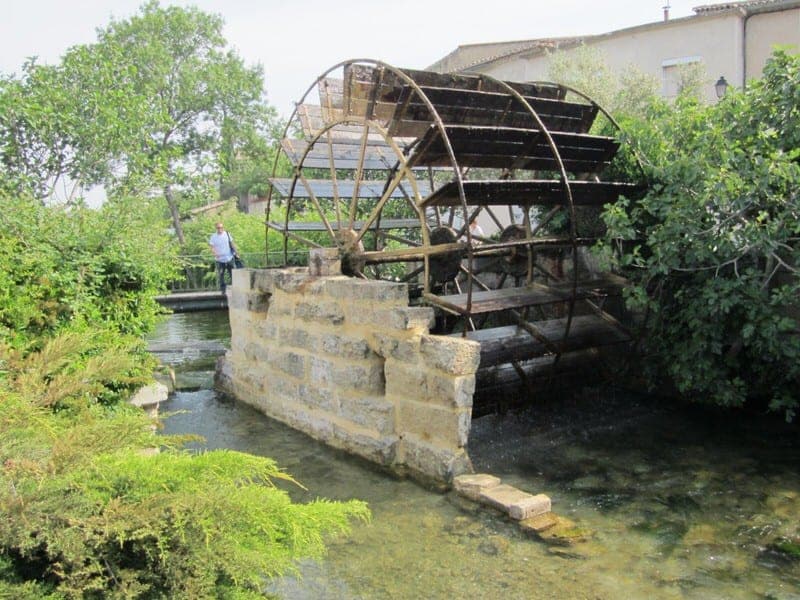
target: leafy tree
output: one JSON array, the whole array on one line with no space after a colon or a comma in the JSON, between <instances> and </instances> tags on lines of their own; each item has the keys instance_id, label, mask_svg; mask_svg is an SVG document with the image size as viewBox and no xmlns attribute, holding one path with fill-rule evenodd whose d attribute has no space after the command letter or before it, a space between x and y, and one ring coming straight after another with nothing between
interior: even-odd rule
<instances>
[{"instance_id":1,"label":"leafy tree","mask_svg":"<svg viewBox=\"0 0 800 600\"><path fill-rule=\"evenodd\" d=\"M627 124L651 161L648 167L654 185L645 199L633 207L622 201L604 214L611 238L627 240L621 263L638 283L628 298L633 306L650 312L646 340L652 382L666 376L686 396L727 406L741 406L750 398L766 398L772 410L782 410L791 419L798 404L797 390L800 380L800 336L798 332L800 205L800 57L778 51L766 65L762 79L751 83L745 91L731 91L716 106L706 106L691 98L680 97L674 106L655 101L645 119Z\"/></svg>"},{"instance_id":2,"label":"leafy tree","mask_svg":"<svg viewBox=\"0 0 800 600\"><path fill-rule=\"evenodd\" d=\"M274 118L274 111L266 105L263 89L263 75L260 67L247 68L234 52L225 48L221 17L207 14L195 8L161 7L155 0L143 5L139 15L123 21L114 21L99 33L98 43L92 49L101 64L119 65L127 86L134 88L139 97L146 99L151 118L142 122L136 147L129 147L123 159L125 169L122 181L132 189L160 188L168 204L173 226L180 243L184 242L176 189L191 190L200 195L210 194L210 186L219 183L232 166L240 150L253 140L251 133Z\"/></svg>"},{"instance_id":3,"label":"leafy tree","mask_svg":"<svg viewBox=\"0 0 800 600\"><path fill-rule=\"evenodd\" d=\"M162 195L166 200L176 237L184 243L181 210L217 197L225 181L251 169L251 160L268 161L278 125L274 109L265 100L261 67L247 67L234 51L226 48L221 18L190 7L161 7L157 1L149 1L131 19L114 21L99 31L97 43L70 48L59 65L52 67L27 63L20 78L5 76L0 79L0 160L10 174L4 180L6 190L46 199L65 188L59 197L72 201L80 190L102 182L110 196Z\"/></svg>"},{"instance_id":4,"label":"leafy tree","mask_svg":"<svg viewBox=\"0 0 800 600\"><path fill-rule=\"evenodd\" d=\"M140 110L136 108L133 90L123 88L115 73L103 64L94 65L88 60L86 48L76 48L68 54L63 64L57 67L43 66L31 61L23 65L23 74L19 79L8 76L0 78L0 163L4 166L3 188L8 194L30 195L42 201L52 198L64 199L68 205L75 201L83 188L102 182L108 175L113 160L121 151L121 146ZM123 111L129 118L120 119Z\"/></svg>"},{"instance_id":5,"label":"leafy tree","mask_svg":"<svg viewBox=\"0 0 800 600\"><path fill-rule=\"evenodd\" d=\"M641 116L658 89L658 83L655 78L640 71L632 66L621 71L615 71L607 64L605 55L595 47L582 45L573 49L556 51L550 54L548 72L550 80L573 88L587 95L614 116L633 115Z\"/></svg>"}]
</instances>

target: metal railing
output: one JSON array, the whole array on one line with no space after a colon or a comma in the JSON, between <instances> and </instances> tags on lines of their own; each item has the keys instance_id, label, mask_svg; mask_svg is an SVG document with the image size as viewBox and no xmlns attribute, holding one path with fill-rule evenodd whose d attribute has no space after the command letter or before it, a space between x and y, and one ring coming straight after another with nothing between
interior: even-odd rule
<instances>
[{"instance_id":1,"label":"metal railing","mask_svg":"<svg viewBox=\"0 0 800 600\"><path fill-rule=\"evenodd\" d=\"M172 281L169 286L171 292L182 292L209 291L217 289L217 281L215 261L207 255L184 255L179 257L181 269L183 276ZM282 253L271 253L269 259L269 265L267 265L267 256L263 253L242 253L241 257L246 267L251 268L264 268L282 266L283 260ZM304 251L290 252L290 264L298 266L306 266L308 254L305 250Z\"/></svg>"}]
</instances>

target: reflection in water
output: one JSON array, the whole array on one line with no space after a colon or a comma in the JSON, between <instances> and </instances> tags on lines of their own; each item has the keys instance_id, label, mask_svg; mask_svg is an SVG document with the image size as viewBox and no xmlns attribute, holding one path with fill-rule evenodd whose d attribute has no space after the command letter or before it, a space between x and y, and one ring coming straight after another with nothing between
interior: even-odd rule
<instances>
[{"instance_id":1,"label":"reflection in water","mask_svg":"<svg viewBox=\"0 0 800 600\"><path fill-rule=\"evenodd\" d=\"M555 512L572 520L587 534L572 546L549 545L526 537L503 517L449 495L431 493L410 482L397 480L364 462L327 447L264 416L247 406L218 397L211 389L196 389L197 375L208 383L215 359L230 336L225 312L174 315L161 326L151 341L156 353L175 368L179 381L190 382L161 407L163 411L187 410L166 420L166 433L198 433L206 438L205 448L228 448L268 456L309 489L287 488L295 500L363 498L371 505L373 522L356 526L352 537L333 541L325 562L301 564L302 579L286 578L271 584L270 591L288 599L591 598L751 598L800 599L800 444L796 430L774 424L741 423L696 409L672 409L644 399L607 393L537 406L522 414L485 417L474 422L470 437L470 454L477 471L493 473L521 489L551 495Z\"/></svg>"}]
</instances>

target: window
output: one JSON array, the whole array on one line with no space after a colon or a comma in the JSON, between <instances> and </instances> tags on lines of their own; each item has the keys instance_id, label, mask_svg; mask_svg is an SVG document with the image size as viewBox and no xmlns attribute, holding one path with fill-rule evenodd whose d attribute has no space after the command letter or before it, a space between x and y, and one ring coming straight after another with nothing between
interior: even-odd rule
<instances>
[{"instance_id":1,"label":"window","mask_svg":"<svg viewBox=\"0 0 800 600\"><path fill-rule=\"evenodd\" d=\"M662 95L667 98L675 98L686 86L696 86L702 82L702 76L704 70L701 56L691 56L665 60L662 63Z\"/></svg>"}]
</instances>

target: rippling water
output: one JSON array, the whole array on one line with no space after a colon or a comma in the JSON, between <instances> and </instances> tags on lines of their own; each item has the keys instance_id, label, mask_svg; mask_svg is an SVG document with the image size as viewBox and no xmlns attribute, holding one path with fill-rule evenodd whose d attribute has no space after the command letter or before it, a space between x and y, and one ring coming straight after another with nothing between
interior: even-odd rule
<instances>
[{"instance_id":1,"label":"rippling water","mask_svg":"<svg viewBox=\"0 0 800 600\"><path fill-rule=\"evenodd\" d=\"M205 448L229 448L272 457L308 489L287 488L298 502L318 497L367 500L373 513L372 523L356 525L352 537L333 541L324 563L303 562L301 579L285 578L270 585L270 591L289 600L315 599L592 598L800 599L800 436L797 429L760 418L735 419L695 408L678 409L609 390L542 404L520 413L480 418L473 423L469 449L476 471L493 473L523 490L550 495L555 512L575 522L579 542L567 546L550 544L524 536L500 514L480 509L449 494L432 493L408 481L397 480L366 463L331 449L240 404L219 398L211 388L214 362L230 338L225 312L172 315L155 333L150 344L157 355L175 368L179 387L161 411L183 411L166 420L166 433L199 433L206 438Z\"/></svg>"}]
</instances>

